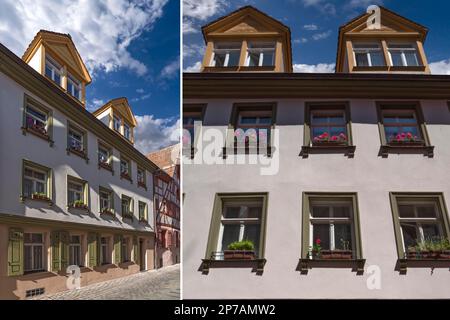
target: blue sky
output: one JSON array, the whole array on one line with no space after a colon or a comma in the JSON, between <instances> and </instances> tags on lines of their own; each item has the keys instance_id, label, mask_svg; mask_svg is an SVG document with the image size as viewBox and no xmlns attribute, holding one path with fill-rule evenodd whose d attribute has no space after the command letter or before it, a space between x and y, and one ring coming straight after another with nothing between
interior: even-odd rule
<instances>
[{"instance_id":1,"label":"blue sky","mask_svg":"<svg viewBox=\"0 0 450 320\"><path fill-rule=\"evenodd\" d=\"M0 42L20 57L38 30L44 29L65 33L70 33L93 78L92 82L87 88L87 108L91 112L111 99L123 96L127 97L134 112L137 116L138 124L136 131L136 147L144 153L178 142L180 98L179 85L180 0L88 0L1 0L0 5Z\"/></svg>"},{"instance_id":2,"label":"blue sky","mask_svg":"<svg viewBox=\"0 0 450 320\"><path fill-rule=\"evenodd\" d=\"M448 17L450 2L446 1L427 1L415 0L403 1L385 0L379 1L373 0L242 0L184 0L184 23L183 27L184 55L183 67L185 71L195 71L199 65L204 44L200 28L205 24L242 6L252 5L284 23L291 28L293 51L293 61L296 71L309 72L333 72L335 63L338 32L339 27L355 17L365 12L366 8L372 4L380 4L395 12L429 28L429 32L425 47L429 62L433 63L432 68L433 73L443 73L450 74L450 27Z\"/></svg>"}]
</instances>

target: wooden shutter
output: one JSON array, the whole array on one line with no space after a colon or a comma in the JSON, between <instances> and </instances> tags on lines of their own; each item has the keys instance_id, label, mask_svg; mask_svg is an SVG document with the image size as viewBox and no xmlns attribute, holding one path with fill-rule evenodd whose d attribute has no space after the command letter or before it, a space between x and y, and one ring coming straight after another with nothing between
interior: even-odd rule
<instances>
[{"instance_id":1,"label":"wooden shutter","mask_svg":"<svg viewBox=\"0 0 450 320\"><path fill-rule=\"evenodd\" d=\"M89 233L88 236L88 255L89 267L93 268L97 266L98 264L99 256L98 251L99 253L98 247L100 242L96 233Z\"/></svg>"},{"instance_id":2,"label":"wooden shutter","mask_svg":"<svg viewBox=\"0 0 450 320\"><path fill-rule=\"evenodd\" d=\"M52 231L51 234L51 270L54 272L61 270L61 261L60 240L60 232L56 231Z\"/></svg>"},{"instance_id":3,"label":"wooden shutter","mask_svg":"<svg viewBox=\"0 0 450 320\"><path fill-rule=\"evenodd\" d=\"M133 262L137 264L139 264L139 253L138 244L138 240L137 236L133 236Z\"/></svg>"},{"instance_id":4,"label":"wooden shutter","mask_svg":"<svg viewBox=\"0 0 450 320\"><path fill-rule=\"evenodd\" d=\"M60 232L60 264L61 270L65 271L67 267L69 264L69 247L70 237L68 232L64 231L65 232Z\"/></svg>"},{"instance_id":5,"label":"wooden shutter","mask_svg":"<svg viewBox=\"0 0 450 320\"><path fill-rule=\"evenodd\" d=\"M15 228L11 228L9 231L8 257L8 276L18 276L23 275L24 265L24 259L23 230Z\"/></svg>"},{"instance_id":6,"label":"wooden shutter","mask_svg":"<svg viewBox=\"0 0 450 320\"><path fill-rule=\"evenodd\" d=\"M122 249L121 251L122 245L122 236L120 235L115 235L114 238L114 250L115 264L118 265L122 260Z\"/></svg>"}]
</instances>

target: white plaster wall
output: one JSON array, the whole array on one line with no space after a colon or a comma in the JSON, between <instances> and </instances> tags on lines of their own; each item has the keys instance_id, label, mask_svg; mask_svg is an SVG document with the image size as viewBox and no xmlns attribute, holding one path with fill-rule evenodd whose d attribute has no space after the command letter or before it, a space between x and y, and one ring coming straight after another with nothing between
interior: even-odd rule
<instances>
[{"instance_id":1,"label":"white plaster wall","mask_svg":"<svg viewBox=\"0 0 450 320\"><path fill-rule=\"evenodd\" d=\"M109 119L110 110L108 109L104 111L99 115L98 114L97 118L102 121L105 125L109 127L110 117Z\"/></svg>"},{"instance_id":2,"label":"white plaster wall","mask_svg":"<svg viewBox=\"0 0 450 320\"><path fill-rule=\"evenodd\" d=\"M278 100L277 127L280 131L280 169L278 174L273 176L260 176L258 165L183 165L184 188L183 235L183 266L184 298L428 298L450 298L450 268L437 268L432 273L430 268L409 268L405 276L394 270L397 258L392 216L389 199L389 191L443 192L448 204L450 200L450 113L445 101L421 101L431 142L436 147L434 158L430 159L421 155L390 155L386 160L378 156L380 142L375 102L371 100L351 100L353 138L356 149L354 160L339 154L310 155L308 159L302 159L299 155L303 140L304 100ZM302 193L307 191L342 192L357 192L358 196L361 225L363 254L366 261L366 272L359 277L349 269L311 269L307 275L302 275L296 270L301 250L301 225ZM205 254L215 194L220 192L269 192L265 253L267 263L262 276L258 276L249 269L212 268L207 276L198 271ZM244 100L188 100L183 103L207 103L204 126L225 130L232 108L232 104ZM381 290L368 290L366 283L368 278L367 267L375 264L381 268Z\"/></svg>"},{"instance_id":3,"label":"white plaster wall","mask_svg":"<svg viewBox=\"0 0 450 320\"><path fill-rule=\"evenodd\" d=\"M41 73L41 66L42 68L41 62L42 48L42 44L36 51L34 55L28 64L34 69L38 72Z\"/></svg>"},{"instance_id":4,"label":"white plaster wall","mask_svg":"<svg viewBox=\"0 0 450 320\"><path fill-rule=\"evenodd\" d=\"M88 151L89 163L74 154L67 155L67 118L57 110L53 109L53 134L54 146L50 148L49 143L31 134L23 135L21 130L23 115L23 101L25 92L51 109L46 103L30 93L0 72L0 119L2 124L0 128L0 214L6 214L96 225L101 226L116 227L133 230L153 231L154 226L153 203L153 175L147 171L147 191L137 187L137 164L132 161L132 173L133 185L127 180L121 180L119 164L120 154L115 148L113 152L114 177L108 170L98 169L97 155L98 139L93 133L88 131ZM22 204L19 200L21 192L20 186L21 182L22 159L26 159L53 169L53 199L55 204L51 207L40 202L28 201ZM66 183L68 174L88 181L89 187L91 214L67 210L67 192ZM114 204L118 219L110 219L100 216L99 211L98 190L100 185L112 189L115 194ZM126 219L122 222L120 197L122 193L134 199L134 212L135 218L133 222ZM150 228L138 222L138 200L147 202ZM69 120L76 123L76 119Z\"/></svg>"}]
</instances>

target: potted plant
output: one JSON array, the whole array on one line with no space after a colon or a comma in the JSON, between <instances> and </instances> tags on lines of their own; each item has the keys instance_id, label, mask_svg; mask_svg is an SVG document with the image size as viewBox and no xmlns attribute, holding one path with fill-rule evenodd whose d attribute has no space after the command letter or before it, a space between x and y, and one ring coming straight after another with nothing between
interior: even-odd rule
<instances>
[{"instance_id":1,"label":"potted plant","mask_svg":"<svg viewBox=\"0 0 450 320\"><path fill-rule=\"evenodd\" d=\"M103 168L108 170L112 171L112 167L111 164L109 164L107 160L99 160L98 165Z\"/></svg>"},{"instance_id":2,"label":"potted plant","mask_svg":"<svg viewBox=\"0 0 450 320\"><path fill-rule=\"evenodd\" d=\"M348 141L348 140L347 136L343 133L342 133L338 135L331 135L327 132L325 132L320 135L313 138L313 145L317 146L336 145L347 145Z\"/></svg>"},{"instance_id":3,"label":"potted plant","mask_svg":"<svg viewBox=\"0 0 450 320\"><path fill-rule=\"evenodd\" d=\"M32 194L32 199L35 200L48 201L50 200L48 196L44 193L42 193L36 192Z\"/></svg>"},{"instance_id":4,"label":"potted plant","mask_svg":"<svg viewBox=\"0 0 450 320\"><path fill-rule=\"evenodd\" d=\"M253 260L255 259L255 255L254 246L253 242L249 240L245 240L241 241L237 241L232 243L228 246L227 250L224 251L224 259L227 260Z\"/></svg>"},{"instance_id":5,"label":"potted plant","mask_svg":"<svg viewBox=\"0 0 450 320\"><path fill-rule=\"evenodd\" d=\"M114 216L114 213L112 209L110 208L105 208L107 207L103 208L101 211L101 214L109 215Z\"/></svg>"},{"instance_id":6,"label":"potted plant","mask_svg":"<svg viewBox=\"0 0 450 320\"><path fill-rule=\"evenodd\" d=\"M312 247L310 247L310 254L311 254L313 258L318 258L320 259L322 254L321 241L321 239L317 238Z\"/></svg>"},{"instance_id":7,"label":"potted plant","mask_svg":"<svg viewBox=\"0 0 450 320\"><path fill-rule=\"evenodd\" d=\"M77 209L81 209L86 210L88 209L88 206L81 200L77 200L73 202L71 206L72 207Z\"/></svg>"},{"instance_id":8,"label":"potted plant","mask_svg":"<svg viewBox=\"0 0 450 320\"><path fill-rule=\"evenodd\" d=\"M436 238L434 239L428 239L423 242L419 242L414 246L410 246L407 250L407 259L420 260L426 259L433 260L446 260L450 259L450 243L449 239L445 238Z\"/></svg>"},{"instance_id":9,"label":"potted plant","mask_svg":"<svg viewBox=\"0 0 450 320\"><path fill-rule=\"evenodd\" d=\"M351 260L353 255L353 253L351 249L350 251L349 245L349 241L345 241L344 239L340 239L343 249L327 250L322 249L321 244L321 240L317 239L311 249L313 258L327 260L331 259L346 260Z\"/></svg>"},{"instance_id":10,"label":"potted plant","mask_svg":"<svg viewBox=\"0 0 450 320\"><path fill-rule=\"evenodd\" d=\"M406 132L408 133L400 133L396 135L391 135L388 140L389 140L389 144L394 145L414 145L414 146L423 144L423 140L421 140L418 136L414 135L410 132Z\"/></svg>"}]
</instances>

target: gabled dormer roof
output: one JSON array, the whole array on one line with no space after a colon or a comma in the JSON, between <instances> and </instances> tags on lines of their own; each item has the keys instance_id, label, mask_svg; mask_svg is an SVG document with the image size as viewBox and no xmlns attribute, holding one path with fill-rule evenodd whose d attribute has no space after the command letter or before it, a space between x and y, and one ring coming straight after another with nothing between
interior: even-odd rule
<instances>
[{"instance_id":1,"label":"gabled dormer roof","mask_svg":"<svg viewBox=\"0 0 450 320\"><path fill-rule=\"evenodd\" d=\"M34 54L41 44L44 45L46 50L54 57L64 62L80 79L87 84L91 83L92 79L85 64L84 63L70 35L71 34L65 34L44 30L40 30L34 38L26 50L22 58L27 63L30 61Z\"/></svg>"},{"instance_id":2,"label":"gabled dormer roof","mask_svg":"<svg viewBox=\"0 0 450 320\"><path fill-rule=\"evenodd\" d=\"M290 28L279 21L252 6L244 6L203 26L202 31L205 42L208 42L209 38L217 36L224 38L228 37L232 38L237 36L244 37L250 37L253 35L263 35L269 37L282 37L286 53L286 57L285 66L292 66L292 59L291 36Z\"/></svg>"},{"instance_id":3,"label":"gabled dormer roof","mask_svg":"<svg viewBox=\"0 0 450 320\"><path fill-rule=\"evenodd\" d=\"M111 100L101 107L95 111L93 113L94 116L98 116L106 110L110 108L111 108L116 112L123 116L126 121L134 127L136 127L137 123L136 119L128 102L127 98L123 97L119 98L118 98Z\"/></svg>"},{"instance_id":4,"label":"gabled dormer roof","mask_svg":"<svg viewBox=\"0 0 450 320\"><path fill-rule=\"evenodd\" d=\"M364 13L353 19L339 28L338 45L336 64L337 66L336 70L339 70L344 58L345 48L344 38L350 38L355 39L357 38L366 39L370 37L391 38L406 38L418 40L424 43L429 30L422 25L398 14L382 6L379 6L381 15L381 29L369 29L367 25L367 20L373 13Z\"/></svg>"}]
</instances>

